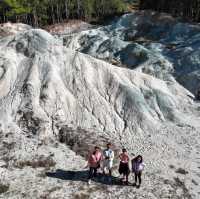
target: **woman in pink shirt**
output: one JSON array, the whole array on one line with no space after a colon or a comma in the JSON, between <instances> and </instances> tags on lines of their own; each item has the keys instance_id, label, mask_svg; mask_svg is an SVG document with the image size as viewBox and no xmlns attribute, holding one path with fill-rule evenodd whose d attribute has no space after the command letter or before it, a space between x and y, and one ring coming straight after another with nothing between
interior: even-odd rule
<instances>
[{"instance_id":1,"label":"woman in pink shirt","mask_svg":"<svg viewBox=\"0 0 200 199\"><path fill-rule=\"evenodd\" d=\"M92 178L95 177L96 177L97 173L97 169L100 168L100 162L102 159L102 155L100 151L100 148L96 146L95 149L92 154L90 154L88 159L89 173L88 183L90 184Z\"/></svg>"},{"instance_id":2,"label":"woman in pink shirt","mask_svg":"<svg viewBox=\"0 0 200 199\"><path fill-rule=\"evenodd\" d=\"M101 168L100 167L100 163L103 159L103 156L99 147L97 146L95 146L95 154L97 161L97 169Z\"/></svg>"},{"instance_id":3,"label":"woman in pink shirt","mask_svg":"<svg viewBox=\"0 0 200 199\"><path fill-rule=\"evenodd\" d=\"M120 160L119 171L120 175L123 174L123 177L122 182L124 182L125 181L127 185L128 183L128 177L130 173L129 164L129 157L127 153L126 149L122 149L122 152L119 156Z\"/></svg>"}]
</instances>

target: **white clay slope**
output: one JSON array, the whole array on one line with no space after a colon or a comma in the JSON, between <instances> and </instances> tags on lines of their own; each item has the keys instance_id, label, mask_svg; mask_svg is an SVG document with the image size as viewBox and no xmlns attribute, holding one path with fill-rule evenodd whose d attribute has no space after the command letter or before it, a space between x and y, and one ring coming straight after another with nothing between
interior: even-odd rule
<instances>
[{"instance_id":1,"label":"white clay slope","mask_svg":"<svg viewBox=\"0 0 200 199\"><path fill-rule=\"evenodd\" d=\"M89 198L147 198L151 199L170 198L198 198L199 162L199 118L198 107L192 100L193 95L175 81L164 81L143 73L123 68L117 67L89 56L64 47L61 43L48 33L37 28L2 39L0 43L0 172L1 176L0 183L9 184L9 190L1 195L0 198L70 198L87 196ZM129 153L142 154L145 160L144 180L141 189L137 191L132 187L106 186L100 183L94 183L88 187L85 181L87 175L80 176L85 170L86 163L83 157L79 156L80 152L76 154L72 151L71 144L74 140L70 140L61 145L58 138L64 128L66 136L75 136L83 150L100 143L97 138L104 137L120 148L126 147ZM46 159L56 162L51 169L42 166L38 168L30 165L37 160ZM67 178L66 171L81 171L72 179ZM118 163L116 154L114 176L118 177L117 165ZM180 169L184 170L189 175L180 174ZM51 173L50 177L46 173L46 169ZM129 181L133 182L132 176Z\"/></svg>"},{"instance_id":2,"label":"white clay slope","mask_svg":"<svg viewBox=\"0 0 200 199\"><path fill-rule=\"evenodd\" d=\"M97 60L89 56L64 48L49 34L41 30L31 30L13 37L5 47L1 48L1 57L0 61L1 71L1 89L0 93L1 97L1 121L8 124L13 123L23 129L25 124L21 121L27 114L31 124L32 119L38 120L39 124L38 129L33 126L33 131L37 131L42 127L46 128L46 125L51 123L52 118L55 117L58 124L64 123L89 128L95 128L108 131L125 132L137 131L149 126L149 124L155 124L165 120L180 120L181 104L190 101L188 92L177 84L173 83L168 84L163 81L141 73L109 65L105 62ZM182 100L183 96L185 100Z\"/></svg>"},{"instance_id":3,"label":"white clay slope","mask_svg":"<svg viewBox=\"0 0 200 199\"><path fill-rule=\"evenodd\" d=\"M137 70L141 71L167 81L174 81L174 78L178 80L185 88L196 94L196 92L200 87L200 71L199 67L200 63L199 34L200 29L199 24L193 24L181 21L165 13L158 13L151 11L136 11L122 16L117 20L113 22L109 25L100 27L74 34L63 34L61 38L66 46L105 60Z\"/></svg>"}]
</instances>

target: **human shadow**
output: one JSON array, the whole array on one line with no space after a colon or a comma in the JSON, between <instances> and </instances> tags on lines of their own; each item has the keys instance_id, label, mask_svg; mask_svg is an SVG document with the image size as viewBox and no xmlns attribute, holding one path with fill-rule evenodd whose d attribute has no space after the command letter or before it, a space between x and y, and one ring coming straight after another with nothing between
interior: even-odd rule
<instances>
[{"instance_id":1,"label":"human shadow","mask_svg":"<svg viewBox=\"0 0 200 199\"><path fill-rule=\"evenodd\" d=\"M88 180L88 171L84 170L78 171L67 171L59 169L54 172L46 172L46 176L53 178L57 178L63 180L78 181L87 182ZM106 176L100 173L98 173L97 176L92 179L92 181L106 185L122 185L120 178L112 176Z\"/></svg>"}]
</instances>

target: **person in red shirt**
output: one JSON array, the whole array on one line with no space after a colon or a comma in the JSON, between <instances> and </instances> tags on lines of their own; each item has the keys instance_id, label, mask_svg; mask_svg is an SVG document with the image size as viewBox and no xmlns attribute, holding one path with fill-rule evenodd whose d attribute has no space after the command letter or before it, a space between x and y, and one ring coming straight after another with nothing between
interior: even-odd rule
<instances>
[{"instance_id":1,"label":"person in red shirt","mask_svg":"<svg viewBox=\"0 0 200 199\"><path fill-rule=\"evenodd\" d=\"M128 177L130 173L129 164L129 157L127 153L127 150L126 149L122 149L122 152L119 156L120 160L119 171L120 175L123 174L123 177L122 182L128 184Z\"/></svg>"},{"instance_id":2,"label":"person in red shirt","mask_svg":"<svg viewBox=\"0 0 200 199\"><path fill-rule=\"evenodd\" d=\"M92 178L95 177L96 177L97 173L97 169L100 168L100 162L102 159L102 155L100 151L100 148L96 146L94 150L89 156L88 160L89 172L88 183L90 184Z\"/></svg>"},{"instance_id":3,"label":"person in red shirt","mask_svg":"<svg viewBox=\"0 0 200 199\"><path fill-rule=\"evenodd\" d=\"M103 159L103 156L99 147L97 146L95 146L95 150L94 148L96 158L97 160L97 169L101 168L100 167L100 164Z\"/></svg>"}]
</instances>

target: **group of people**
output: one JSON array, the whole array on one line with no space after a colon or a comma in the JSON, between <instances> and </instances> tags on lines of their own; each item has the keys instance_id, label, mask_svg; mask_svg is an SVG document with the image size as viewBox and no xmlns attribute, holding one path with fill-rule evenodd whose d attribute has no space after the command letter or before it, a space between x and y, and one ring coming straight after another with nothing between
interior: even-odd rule
<instances>
[{"instance_id":1,"label":"group of people","mask_svg":"<svg viewBox=\"0 0 200 199\"><path fill-rule=\"evenodd\" d=\"M113 166L114 154L111 143L108 143L106 149L101 152L101 149L97 146L95 147L93 152L89 155L88 162L89 172L88 183L90 184L92 178L97 176L97 170L101 168L103 172L103 175L107 175L111 177L112 175ZM120 175L124 175L123 176L121 180L123 184L128 184L128 178L131 171L134 173L135 177L135 182L136 183L132 184L138 188L140 187L142 181L141 178L144 167L143 159L141 155L139 155L131 159L131 170L130 169L129 165L130 159L126 149L122 149L122 151L120 155L119 156L119 161L120 161L118 170Z\"/></svg>"}]
</instances>

